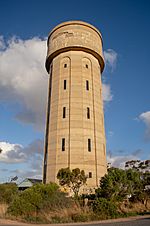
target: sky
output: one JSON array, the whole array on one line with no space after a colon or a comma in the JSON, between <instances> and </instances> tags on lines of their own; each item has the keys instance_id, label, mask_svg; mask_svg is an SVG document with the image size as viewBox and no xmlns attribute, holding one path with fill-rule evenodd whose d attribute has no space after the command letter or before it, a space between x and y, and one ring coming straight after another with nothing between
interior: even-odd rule
<instances>
[{"instance_id":1,"label":"sky","mask_svg":"<svg viewBox=\"0 0 150 226\"><path fill-rule=\"evenodd\" d=\"M99 29L103 38L103 48L105 60L105 69L102 77L106 140L107 142L107 159L113 166L122 168L127 160L138 159L143 160L150 159L150 65L149 61L150 47L150 31L149 27L150 21L150 1L146 0L128 0L124 1L116 0L95 0L91 1L87 0L65 0L61 1L39 0L0 0L0 151L0 183L8 182L17 175L20 180L27 177L42 178L42 172L43 150L44 145L45 123L47 92L48 76L45 69L46 47L46 41L49 31L60 23L65 21L74 20L81 20L90 23Z\"/></svg>"}]
</instances>

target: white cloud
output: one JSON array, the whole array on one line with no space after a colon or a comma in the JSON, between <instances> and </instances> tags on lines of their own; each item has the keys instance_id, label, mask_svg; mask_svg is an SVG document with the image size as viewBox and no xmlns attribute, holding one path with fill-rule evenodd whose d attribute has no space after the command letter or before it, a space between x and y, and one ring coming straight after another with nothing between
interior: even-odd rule
<instances>
[{"instance_id":1,"label":"white cloud","mask_svg":"<svg viewBox=\"0 0 150 226\"><path fill-rule=\"evenodd\" d=\"M145 131L146 139L148 139L149 141L150 137L150 111L146 111L148 112L145 112L141 114L140 113L139 119L145 123L146 127L146 133Z\"/></svg>"},{"instance_id":2,"label":"white cloud","mask_svg":"<svg viewBox=\"0 0 150 226\"><path fill-rule=\"evenodd\" d=\"M108 49L104 51L104 57L106 65L107 68L107 65L110 69L112 73L113 72L116 66L117 58L118 55L117 54L113 49ZM102 90L103 100L104 102L108 102L112 101L113 97L111 90L110 84L106 84L104 81L102 85ZM104 80L105 82L105 77Z\"/></svg>"},{"instance_id":3,"label":"white cloud","mask_svg":"<svg viewBox=\"0 0 150 226\"><path fill-rule=\"evenodd\" d=\"M112 156L114 157L107 156L107 162L111 164L111 167L124 168L125 164L125 162L131 160L132 159L131 156Z\"/></svg>"},{"instance_id":4,"label":"white cloud","mask_svg":"<svg viewBox=\"0 0 150 226\"><path fill-rule=\"evenodd\" d=\"M130 160L135 160L139 159L139 157L143 151L140 149L133 151L131 154L127 155L113 155L110 150L107 155L107 162L111 164L112 167L120 168L124 169L125 167L125 163Z\"/></svg>"},{"instance_id":5,"label":"white cloud","mask_svg":"<svg viewBox=\"0 0 150 226\"><path fill-rule=\"evenodd\" d=\"M113 94L112 96L110 85L108 84L103 83L102 86L102 92L103 100L104 102L108 102L112 100L113 98Z\"/></svg>"},{"instance_id":6,"label":"white cloud","mask_svg":"<svg viewBox=\"0 0 150 226\"><path fill-rule=\"evenodd\" d=\"M18 144L14 144L6 142L0 142L0 150L1 148L0 157L0 162L9 163L16 163L25 162L29 162L33 160L33 163L35 159L39 159L40 156L41 158L43 151L43 143L40 139L36 139L38 140L35 140L27 146L25 147L21 146L23 145Z\"/></svg>"},{"instance_id":7,"label":"white cloud","mask_svg":"<svg viewBox=\"0 0 150 226\"><path fill-rule=\"evenodd\" d=\"M22 162L24 159L24 153L22 153L21 154L20 149L22 149L22 146L18 144L13 144L6 142L0 142L0 147L1 151L0 156L0 162L11 163L15 163ZM9 157L10 153L14 152L12 153L14 153L14 157L12 158Z\"/></svg>"},{"instance_id":8,"label":"white cloud","mask_svg":"<svg viewBox=\"0 0 150 226\"><path fill-rule=\"evenodd\" d=\"M2 163L3 167L4 168L0 168L0 171L9 175L9 179L17 175L19 178L32 177L37 178L41 178L42 176L43 155L43 150L44 144L43 146L43 141L39 139L38 139L36 140L35 140L27 146L25 147L19 144L14 144L6 142L0 142L0 149L2 150L0 154L0 162ZM1 180L5 181L9 180L7 175L6 178L1 178ZM5 165L8 164L9 162L9 165Z\"/></svg>"},{"instance_id":9,"label":"white cloud","mask_svg":"<svg viewBox=\"0 0 150 226\"><path fill-rule=\"evenodd\" d=\"M47 97L47 91L48 77L45 69L46 45L46 41L35 37L35 38L27 40L23 40L14 38L10 39L6 44L2 36L0 36L0 101L2 101L20 104L21 109L16 116L16 118L24 123L29 123L38 129L42 129L44 124L45 113L45 109Z\"/></svg>"},{"instance_id":10,"label":"white cloud","mask_svg":"<svg viewBox=\"0 0 150 226\"><path fill-rule=\"evenodd\" d=\"M33 125L33 127L39 130L43 130L44 126L47 95L48 76L45 69L46 47L46 41L36 37L26 40L22 40L14 37L5 42L3 36L0 36L0 102L10 103L13 104L17 104L16 114L15 118L21 122L27 124ZM117 53L111 49L109 49L104 52L106 63L112 70L115 66L117 57ZM112 100L112 96L110 86L109 84L103 84L103 100L107 102Z\"/></svg>"},{"instance_id":11,"label":"white cloud","mask_svg":"<svg viewBox=\"0 0 150 226\"><path fill-rule=\"evenodd\" d=\"M117 60L117 56L118 56L116 52L112 49L108 49L104 51L104 57L106 65L108 65L110 68L113 73L114 68L115 70Z\"/></svg>"}]
</instances>

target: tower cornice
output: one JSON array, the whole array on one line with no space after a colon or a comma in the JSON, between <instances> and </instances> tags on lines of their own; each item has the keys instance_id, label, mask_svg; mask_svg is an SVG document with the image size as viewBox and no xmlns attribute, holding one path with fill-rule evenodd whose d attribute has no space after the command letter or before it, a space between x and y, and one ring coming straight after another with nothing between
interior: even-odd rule
<instances>
[{"instance_id":1,"label":"tower cornice","mask_svg":"<svg viewBox=\"0 0 150 226\"><path fill-rule=\"evenodd\" d=\"M83 51L91 54L95 57L96 57L99 62L101 71L102 72L104 68L104 59L102 49L102 37L100 32L94 26L82 21L67 21L69 22L65 22L58 25L50 32L47 43L48 49L46 61L45 67L46 65L46 70L49 72L50 65L54 57L56 57L58 54L66 52L71 50L74 51Z\"/></svg>"}]
</instances>

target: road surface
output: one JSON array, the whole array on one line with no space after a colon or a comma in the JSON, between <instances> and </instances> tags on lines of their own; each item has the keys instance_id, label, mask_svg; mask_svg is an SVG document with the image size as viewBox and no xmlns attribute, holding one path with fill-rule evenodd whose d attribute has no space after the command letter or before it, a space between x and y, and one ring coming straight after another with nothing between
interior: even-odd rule
<instances>
[{"instance_id":1,"label":"road surface","mask_svg":"<svg viewBox=\"0 0 150 226\"><path fill-rule=\"evenodd\" d=\"M83 223L79 223L61 224L29 224L17 222L6 220L7 221L3 220L0 219L0 226L150 226L150 216L146 216L148 217L141 217L129 218L113 220L109 220L98 222Z\"/></svg>"}]
</instances>

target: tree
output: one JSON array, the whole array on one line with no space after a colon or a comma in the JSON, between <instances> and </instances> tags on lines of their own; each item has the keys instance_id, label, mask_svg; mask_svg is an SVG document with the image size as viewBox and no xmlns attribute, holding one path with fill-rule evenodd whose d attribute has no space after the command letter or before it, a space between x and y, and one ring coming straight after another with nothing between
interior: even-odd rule
<instances>
[{"instance_id":1,"label":"tree","mask_svg":"<svg viewBox=\"0 0 150 226\"><path fill-rule=\"evenodd\" d=\"M79 191L82 186L86 184L87 179L87 175L86 177L84 170L80 170L79 168L74 168L76 169L71 170L68 168L63 168L59 170L57 176L58 181L59 179L59 183L61 186L70 188L74 194L75 197L78 197Z\"/></svg>"},{"instance_id":2,"label":"tree","mask_svg":"<svg viewBox=\"0 0 150 226\"><path fill-rule=\"evenodd\" d=\"M139 192L142 192L144 188L144 185L141 177L141 173L138 171L131 169L129 169L125 171L127 176L127 178L128 192L131 196L134 195Z\"/></svg>"},{"instance_id":3,"label":"tree","mask_svg":"<svg viewBox=\"0 0 150 226\"><path fill-rule=\"evenodd\" d=\"M127 177L125 171L121 169L114 168L110 168L109 170L108 168L108 174L101 178L100 183L100 189L99 187L96 191L96 195L99 197L107 198L108 200L115 201L119 201L123 200L126 197L127 193Z\"/></svg>"},{"instance_id":4,"label":"tree","mask_svg":"<svg viewBox=\"0 0 150 226\"><path fill-rule=\"evenodd\" d=\"M143 179L145 187L146 186L150 186L150 172L145 172L143 175Z\"/></svg>"},{"instance_id":5,"label":"tree","mask_svg":"<svg viewBox=\"0 0 150 226\"><path fill-rule=\"evenodd\" d=\"M136 195L137 198L144 203L146 209L147 209L148 201L150 198L150 172L147 172L143 173L141 177L142 179L143 190L142 188Z\"/></svg>"},{"instance_id":6,"label":"tree","mask_svg":"<svg viewBox=\"0 0 150 226\"><path fill-rule=\"evenodd\" d=\"M134 194L139 191L143 189L143 184L140 175L141 175L140 172L135 171L130 169L129 170L125 170L116 168L111 168L108 170L108 174L107 174L103 177L102 178L100 182L100 189L99 187L96 191L96 195L99 197L107 198L109 200L119 202L117 201L122 201L128 197L129 196Z\"/></svg>"},{"instance_id":7,"label":"tree","mask_svg":"<svg viewBox=\"0 0 150 226\"><path fill-rule=\"evenodd\" d=\"M127 161L125 164L125 169L133 169L137 171L139 171L143 173L148 172L150 171L150 160L140 161L142 160L129 160L131 161Z\"/></svg>"}]
</instances>

